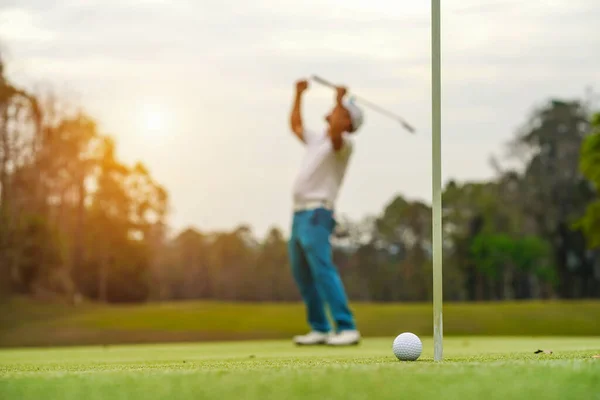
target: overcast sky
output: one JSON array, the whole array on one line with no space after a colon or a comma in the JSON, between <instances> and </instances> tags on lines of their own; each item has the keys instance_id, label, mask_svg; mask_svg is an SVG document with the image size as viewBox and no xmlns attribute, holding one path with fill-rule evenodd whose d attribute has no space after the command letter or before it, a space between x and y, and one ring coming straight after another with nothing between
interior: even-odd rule
<instances>
[{"instance_id":1,"label":"overcast sky","mask_svg":"<svg viewBox=\"0 0 600 400\"><path fill-rule=\"evenodd\" d=\"M50 86L71 100L81 103L101 124L102 131L116 136L120 155L125 162L143 161L171 194L171 223L177 229L193 224L201 229L228 229L249 222L261 236L271 224L288 229L291 204L291 188L303 150L288 131L288 117L295 79L316 72L406 117L419 131L414 137L401 130L399 124L367 111L365 124L358 137L356 151L338 202L338 212L356 218L378 212L398 192L414 199L431 199L430 48L429 0L252 0L0 0L0 43L10 79L27 88ZM443 41L443 179L478 180L493 176L488 157L503 154L503 147L533 108L551 97L580 98L589 84L600 90L600 2L596 0L557 0L505 1L444 0L442 23ZM305 125L322 130L324 114L334 99L331 91L312 86L305 103Z\"/></svg>"}]
</instances>

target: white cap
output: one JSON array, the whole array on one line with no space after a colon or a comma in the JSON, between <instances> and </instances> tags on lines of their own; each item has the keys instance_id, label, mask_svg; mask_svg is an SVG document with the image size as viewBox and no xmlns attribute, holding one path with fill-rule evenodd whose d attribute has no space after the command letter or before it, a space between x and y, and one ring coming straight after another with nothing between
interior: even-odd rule
<instances>
[{"instance_id":1,"label":"white cap","mask_svg":"<svg viewBox=\"0 0 600 400\"><path fill-rule=\"evenodd\" d=\"M354 103L354 99L352 98L344 102L344 106L348 111L350 115L352 123L352 127L353 131L351 132L356 132L360 127L363 123L363 119L364 119L362 110Z\"/></svg>"}]
</instances>

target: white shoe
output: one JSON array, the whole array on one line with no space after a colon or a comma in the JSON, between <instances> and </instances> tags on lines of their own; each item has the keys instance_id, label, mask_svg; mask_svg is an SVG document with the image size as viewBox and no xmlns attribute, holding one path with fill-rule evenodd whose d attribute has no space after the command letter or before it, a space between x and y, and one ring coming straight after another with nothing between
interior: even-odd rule
<instances>
[{"instance_id":1,"label":"white shoe","mask_svg":"<svg viewBox=\"0 0 600 400\"><path fill-rule=\"evenodd\" d=\"M318 331L313 331L305 335L295 336L293 339L294 343L298 345L317 345L326 344L330 336L329 333L317 332Z\"/></svg>"},{"instance_id":2,"label":"white shoe","mask_svg":"<svg viewBox=\"0 0 600 400\"><path fill-rule=\"evenodd\" d=\"M343 346L356 345L360 343L361 337L360 333L356 330L345 330L347 331L342 331L335 335L329 337L327 341L327 345L334 346Z\"/></svg>"}]
</instances>

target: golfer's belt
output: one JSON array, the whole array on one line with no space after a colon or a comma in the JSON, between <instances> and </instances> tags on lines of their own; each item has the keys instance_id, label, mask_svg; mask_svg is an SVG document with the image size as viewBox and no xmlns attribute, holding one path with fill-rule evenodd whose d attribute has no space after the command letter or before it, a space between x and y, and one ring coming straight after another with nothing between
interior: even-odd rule
<instances>
[{"instance_id":1,"label":"golfer's belt","mask_svg":"<svg viewBox=\"0 0 600 400\"><path fill-rule=\"evenodd\" d=\"M298 201L294 202L294 212L311 210L320 208L324 208L329 210L333 210L333 205L330 201L313 200L315 201Z\"/></svg>"}]
</instances>

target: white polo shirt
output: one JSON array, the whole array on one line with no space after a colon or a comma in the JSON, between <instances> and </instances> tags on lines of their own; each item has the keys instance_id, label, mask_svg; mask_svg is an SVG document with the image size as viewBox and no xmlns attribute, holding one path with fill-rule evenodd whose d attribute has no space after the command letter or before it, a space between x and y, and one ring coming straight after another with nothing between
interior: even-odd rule
<instances>
[{"instance_id":1,"label":"white polo shirt","mask_svg":"<svg viewBox=\"0 0 600 400\"><path fill-rule=\"evenodd\" d=\"M305 205L315 202L325 202L332 208L337 198L353 149L353 144L349 134L343 133L343 147L336 152L327 132L317 133L305 129L303 135L305 146L305 154L300 166L300 170L295 182L293 193L295 209L301 208Z\"/></svg>"}]
</instances>

